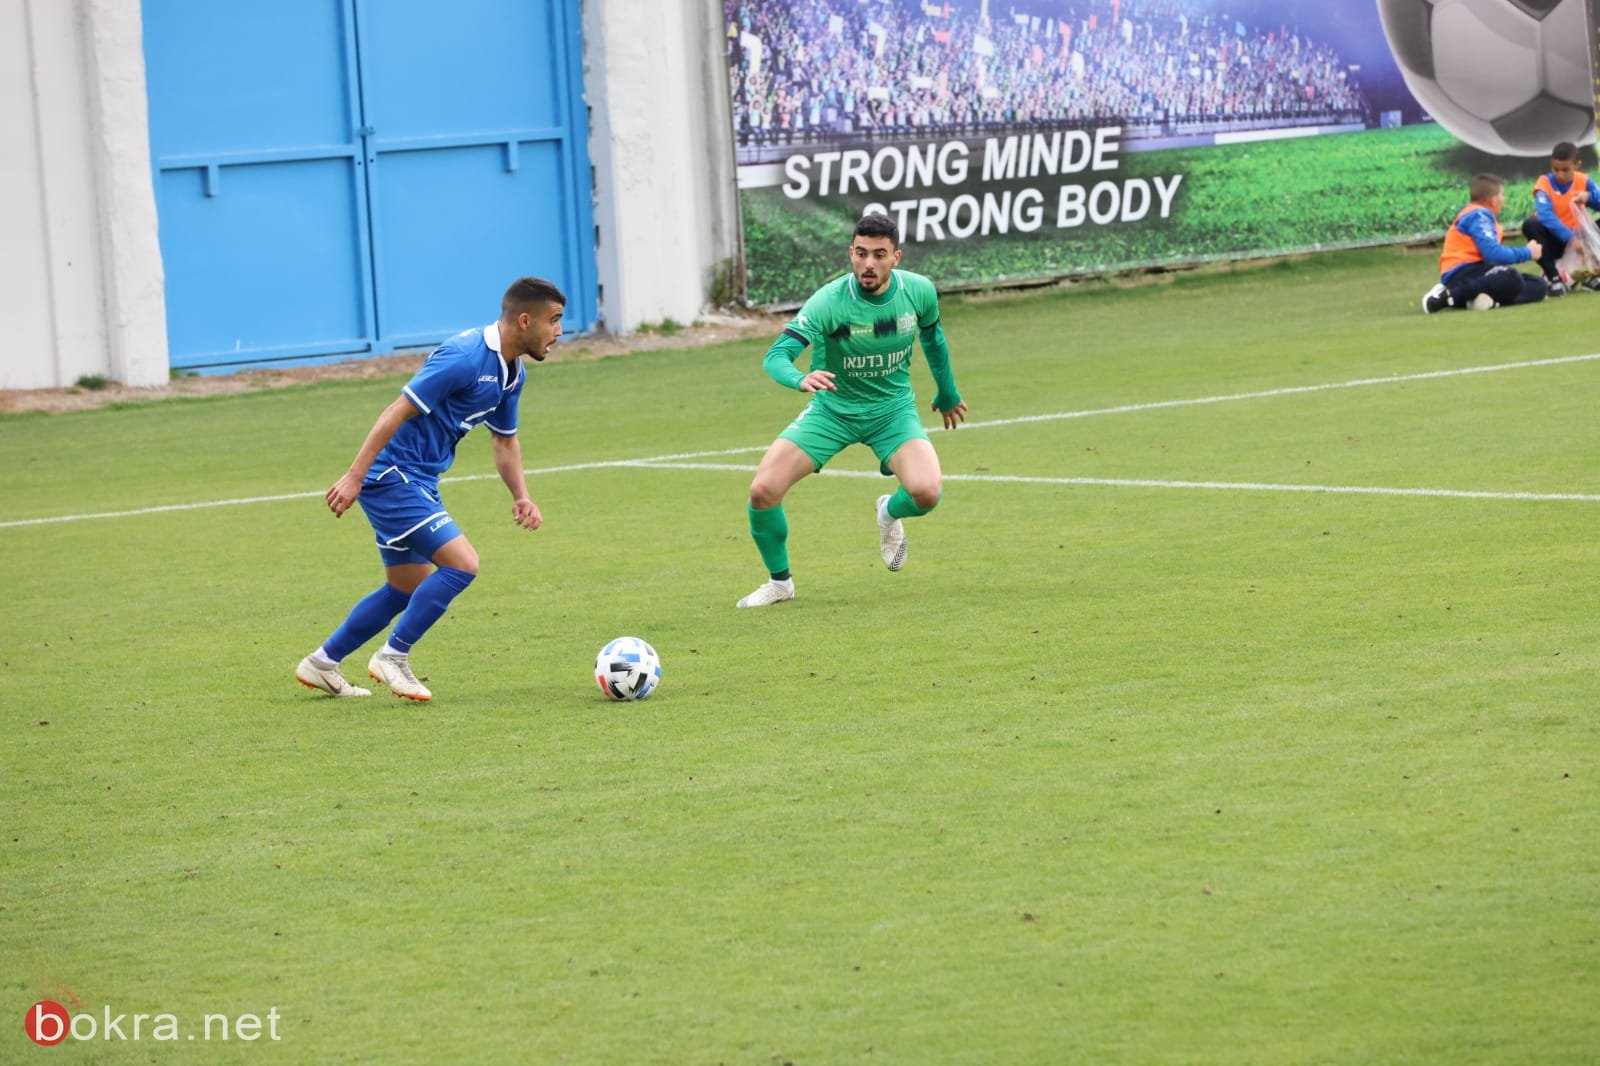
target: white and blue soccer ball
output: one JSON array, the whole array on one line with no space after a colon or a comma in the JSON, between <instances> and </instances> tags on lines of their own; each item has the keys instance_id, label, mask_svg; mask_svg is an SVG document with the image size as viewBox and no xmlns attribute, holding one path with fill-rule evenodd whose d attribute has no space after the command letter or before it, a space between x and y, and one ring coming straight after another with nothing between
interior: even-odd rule
<instances>
[{"instance_id":1,"label":"white and blue soccer ball","mask_svg":"<svg viewBox=\"0 0 1600 1066\"><path fill-rule=\"evenodd\" d=\"M1595 139L1595 85L1592 72L1593 39L1588 17L1588 0L1377 0L1385 35L1410 92L1429 114L1457 138L1485 152L1500 156L1547 157L1556 142L1590 143Z\"/></svg>"},{"instance_id":2,"label":"white and blue soccer ball","mask_svg":"<svg viewBox=\"0 0 1600 1066\"><path fill-rule=\"evenodd\" d=\"M625 636L609 641L596 656L595 677L600 690L610 699L619 701L644 699L654 691L661 677L661 661L654 648L639 637Z\"/></svg>"}]
</instances>

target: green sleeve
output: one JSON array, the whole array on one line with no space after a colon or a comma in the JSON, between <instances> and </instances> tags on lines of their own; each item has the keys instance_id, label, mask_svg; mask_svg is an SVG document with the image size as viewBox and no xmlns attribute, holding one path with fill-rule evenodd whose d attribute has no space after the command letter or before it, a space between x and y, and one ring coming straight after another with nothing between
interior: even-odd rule
<instances>
[{"instance_id":1,"label":"green sleeve","mask_svg":"<svg viewBox=\"0 0 1600 1066\"><path fill-rule=\"evenodd\" d=\"M923 275L911 274L907 278L907 285L917 316L917 323L920 329L927 330L939 323L940 317L937 290L932 281Z\"/></svg>"},{"instance_id":2,"label":"green sleeve","mask_svg":"<svg viewBox=\"0 0 1600 1066\"><path fill-rule=\"evenodd\" d=\"M962 402L950 366L948 346L940 324L937 320L920 330L920 339L931 373L938 388L932 405L939 411L949 411Z\"/></svg>"},{"instance_id":3,"label":"green sleeve","mask_svg":"<svg viewBox=\"0 0 1600 1066\"><path fill-rule=\"evenodd\" d=\"M805 375L793 363L803 352L807 344L793 333L786 331L777 338L769 348L764 358L764 368L767 374L782 386L797 390Z\"/></svg>"},{"instance_id":4,"label":"green sleeve","mask_svg":"<svg viewBox=\"0 0 1600 1066\"><path fill-rule=\"evenodd\" d=\"M828 296L829 287L825 286L812 295L786 326L783 332L768 350L764 359L765 372L782 386L797 390L806 373L794 367L794 362L808 345L816 345L819 352L824 342L831 312L831 303Z\"/></svg>"}]
</instances>

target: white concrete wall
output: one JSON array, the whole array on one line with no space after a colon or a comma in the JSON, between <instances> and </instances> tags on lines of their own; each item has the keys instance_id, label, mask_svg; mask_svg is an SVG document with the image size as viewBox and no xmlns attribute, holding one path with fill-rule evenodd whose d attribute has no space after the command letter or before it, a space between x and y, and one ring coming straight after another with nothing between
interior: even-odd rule
<instances>
[{"instance_id":1,"label":"white concrete wall","mask_svg":"<svg viewBox=\"0 0 1600 1066\"><path fill-rule=\"evenodd\" d=\"M585 0L584 9L586 92L591 111L590 152L596 176L596 216L601 321L609 332L625 332L670 318L683 325L692 322L705 307L719 268L739 257L739 231L720 3L716 0Z\"/></svg>"},{"instance_id":2,"label":"white concrete wall","mask_svg":"<svg viewBox=\"0 0 1600 1066\"><path fill-rule=\"evenodd\" d=\"M140 387L168 381L163 277L150 156L140 11L136 0L0 0L0 145L0 300L0 388L63 387L95 374ZM590 114L602 328L616 333L667 320L690 323L705 309L718 270L740 255L720 0L584 0L585 82Z\"/></svg>"},{"instance_id":3,"label":"white concrete wall","mask_svg":"<svg viewBox=\"0 0 1600 1066\"><path fill-rule=\"evenodd\" d=\"M139 4L122 0L79 0L86 12L84 32L93 171L98 183L104 305L110 377L126 384L143 386L164 383L169 377L163 272L149 143L147 95Z\"/></svg>"},{"instance_id":4,"label":"white concrete wall","mask_svg":"<svg viewBox=\"0 0 1600 1066\"><path fill-rule=\"evenodd\" d=\"M168 379L160 257L148 150L143 63L138 7L115 0L0 0L0 141L9 151L0 154L0 328L0 389L68 386L84 375L100 375L132 385L156 385Z\"/></svg>"}]
</instances>

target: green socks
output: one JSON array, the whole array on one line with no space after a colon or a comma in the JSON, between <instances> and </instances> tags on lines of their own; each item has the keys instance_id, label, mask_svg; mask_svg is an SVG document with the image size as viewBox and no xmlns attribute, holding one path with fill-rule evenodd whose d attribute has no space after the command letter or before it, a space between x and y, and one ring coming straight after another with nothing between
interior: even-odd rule
<instances>
[{"instance_id":1,"label":"green socks","mask_svg":"<svg viewBox=\"0 0 1600 1066\"><path fill-rule=\"evenodd\" d=\"M765 511L748 506L750 532L768 571L774 580L783 580L790 576L787 546L788 524L782 503ZM889 516L898 520L927 514L932 508L919 508L905 488L899 486L886 505Z\"/></svg>"},{"instance_id":2,"label":"green socks","mask_svg":"<svg viewBox=\"0 0 1600 1066\"><path fill-rule=\"evenodd\" d=\"M770 574L777 580L789 577L789 560L787 550L788 524L782 503L765 511L748 506L750 530L752 537Z\"/></svg>"},{"instance_id":3,"label":"green socks","mask_svg":"<svg viewBox=\"0 0 1600 1066\"><path fill-rule=\"evenodd\" d=\"M891 496L886 505L886 509L890 517L894 519L902 519L921 516L930 512L933 508L924 509L918 506L904 487L899 487Z\"/></svg>"}]
</instances>

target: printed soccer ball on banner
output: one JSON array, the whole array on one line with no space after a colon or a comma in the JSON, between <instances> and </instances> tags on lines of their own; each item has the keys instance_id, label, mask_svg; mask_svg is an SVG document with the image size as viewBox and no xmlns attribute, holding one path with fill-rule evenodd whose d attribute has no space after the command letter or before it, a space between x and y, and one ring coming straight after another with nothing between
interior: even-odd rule
<instances>
[{"instance_id":1,"label":"printed soccer ball on banner","mask_svg":"<svg viewBox=\"0 0 1600 1066\"><path fill-rule=\"evenodd\" d=\"M611 641L602 648L596 658L595 673L596 682L603 693L612 700L640 700L648 697L658 684L661 674L661 662L654 648L648 643L637 637L625 636Z\"/></svg>"},{"instance_id":2,"label":"printed soccer ball on banner","mask_svg":"<svg viewBox=\"0 0 1600 1066\"><path fill-rule=\"evenodd\" d=\"M1551 147L1563 140L1585 145L1594 139L1593 44L1587 16L1588 0L1377 0L1385 35L1412 96L1442 125L1463 142L1495 155L1548 157Z\"/></svg>"}]
</instances>

